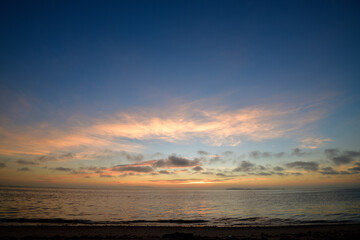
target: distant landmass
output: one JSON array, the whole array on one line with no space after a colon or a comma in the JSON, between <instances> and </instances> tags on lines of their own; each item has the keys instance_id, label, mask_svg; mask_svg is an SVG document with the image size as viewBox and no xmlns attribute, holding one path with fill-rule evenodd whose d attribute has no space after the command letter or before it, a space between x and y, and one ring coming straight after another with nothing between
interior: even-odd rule
<instances>
[{"instance_id":1,"label":"distant landmass","mask_svg":"<svg viewBox=\"0 0 360 240\"><path fill-rule=\"evenodd\" d=\"M228 188L225 190L285 190L282 188Z\"/></svg>"}]
</instances>

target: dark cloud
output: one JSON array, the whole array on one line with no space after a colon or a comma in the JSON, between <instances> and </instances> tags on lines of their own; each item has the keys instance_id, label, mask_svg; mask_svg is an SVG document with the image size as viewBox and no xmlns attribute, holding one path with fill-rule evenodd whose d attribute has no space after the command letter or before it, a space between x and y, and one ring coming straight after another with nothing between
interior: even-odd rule
<instances>
[{"instance_id":1,"label":"dark cloud","mask_svg":"<svg viewBox=\"0 0 360 240\"><path fill-rule=\"evenodd\" d=\"M166 170L161 170L157 173L164 174L170 174L172 173Z\"/></svg>"},{"instance_id":2,"label":"dark cloud","mask_svg":"<svg viewBox=\"0 0 360 240\"><path fill-rule=\"evenodd\" d=\"M329 158L331 158L337 155L338 155L339 151L338 149L325 149L324 151L325 155Z\"/></svg>"},{"instance_id":3,"label":"dark cloud","mask_svg":"<svg viewBox=\"0 0 360 240\"><path fill-rule=\"evenodd\" d=\"M205 151L201 150L200 150L196 152L200 155L209 155L209 153Z\"/></svg>"},{"instance_id":4,"label":"dark cloud","mask_svg":"<svg viewBox=\"0 0 360 240\"><path fill-rule=\"evenodd\" d=\"M261 158L267 158L274 157L279 158L284 156L285 154L284 152L276 153L267 152L263 152L256 150L251 152L250 151L249 157L252 158L256 159Z\"/></svg>"},{"instance_id":5,"label":"dark cloud","mask_svg":"<svg viewBox=\"0 0 360 240\"><path fill-rule=\"evenodd\" d=\"M216 174L217 176L226 177L226 175L222 173L218 173Z\"/></svg>"},{"instance_id":6,"label":"dark cloud","mask_svg":"<svg viewBox=\"0 0 360 240\"><path fill-rule=\"evenodd\" d=\"M120 166L116 166L111 169L112 171L127 172L131 172L148 173L152 172L155 170L150 166L143 166L125 165L118 165Z\"/></svg>"},{"instance_id":7,"label":"dark cloud","mask_svg":"<svg viewBox=\"0 0 360 240\"><path fill-rule=\"evenodd\" d=\"M272 155L275 157L280 158L284 156L286 154L284 152L280 152Z\"/></svg>"},{"instance_id":8,"label":"dark cloud","mask_svg":"<svg viewBox=\"0 0 360 240\"><path fill-rule=\"evenodd\" d=\"M314 162L306 162L300 161L297 161L293 162L285 164L285 166L289 168L302 169L310 171L317 171L319 166L318 167L318 163Z\"/></svg>"},{"instance_id":9,"label":"dark cloud","mask_svg":"<svg viewBox=\"0 0 360 240\"><path fill-rule=\"evenodd\" d=\"M360 167L352 167L354 168L349 168L350 171L360 171Z\"/></svg>"},{"instance_id":10,"label":"dark cloud","mask_svg":"<svg viewBox=\"0 0 360 240\"><path fill-rule=\"evenodd\" d=\"M352 173L345 171L337 171L335 170L331 167L324 167L326 168L322 168L321 171L319 171L321 174L326 175L348 175Z\"/></svg>"},{"instance_id":11,"label":"dark cloud","mask_svg":"<svg viewBox=\"0 0 360 240\"><path fill-rule=\"evenodd\" d=\"M216 157L212 157L209 161L209 164L215 163L221 161L221 157L219 156L214 156Z\"/></svg>"},{"instance_id":12,"label":"dark cloud","mask_svg":"<svg viewBox=\"0 0 360 240\"><path fill-rule=\"evenodd\" d=\"M55 161L67 160L75 158L75 154L73 153L68 153L64 154L52 154L41 156L37 159L42 162Z\"/></svg>"},{"instance_id":13,"label":"dark cloud","mask_svg":"<svg viewBox=\"0 0 360 240\"><path fill-rule=\"evenodd\" d=\"M233 154L233 152L231 151L226 151L222 153L224 156L229 156Z\"/></svg>"},{"instance_id":14,"label":"dark cloud","mask_svg":"<svg viewBox=\"0 0 360 240\"><path fill-rule=\"evenodd\" d=\"M24 160L18 160L17 162L18 164L27 165L38 165L38 163L36 162Z\"/></svg>"},{"instance_id":15,"label":"dark cloud","mask_svg":"<svg viewBox=\"0 0 360 240\"><path fill-rule=\"evenodd\" d=\"M258 168L263 171L264 170L268 169L267 168L261 165L259 165Z\"/></svg>"},{"instance_id":16,"label":"dark cloud","mask_svg":"<svg viewBox=\"0 0 360 240\"><path fill-rule=\"evenodd\" d=\"M20 168L16 170L18 171L31 171L31 169L24 167L25 168Z\"/></svg>"},{"instance_id":17,"label":"dark cloud","mask_svg":"<svg viewBox=\"0 0 360 240\"><path fill-rule=\"evenodd\" d=\"M318 171L322 174L327 175L338 175L339 173L340 172L336 171L331 167L324 167L326 168L322 168L321 171Z\"/></svg>"},{"instance_id":18,"label":"dark cloud","mask_svg":"<svg viewBox=\"0 0 360 240\"><path fill-rule=\"evenodd\" d=\"M215 173L213 172L203 172L200 174L209 175L213 175Z\"/></svg>"},{"instance_id":19,"label":"dark cloud","mask_svg":"<svg viewBox=\"0 0 360 240\"><path fill-rule=\"evenodd\" d=\"M275 171L281 171L285 170L285 169L279 166L277 166L273 168Z\"/></svg>"},{"instance_id":20,"label":"dark cloud","mask_svg":"<svg viewBox=\"0 0 360 240\"><path fill-rule=\"evenodd\" d=\"M156 161L153 165L154 167L161 168L181 167L194 167L199 165L200 161L199 159L191 160L186 159L184 158L178 157L175 155L171 155L173 156L170 156L166 159Z\"/></svg>"},{"instance_id":21,"label":"dark cloud","mask_svg":"<svg viewBox=\"0 0 360 240\"><path fill-rule=\"evenodd\" d=\"M295 150L294 148L291 154L291 155L300 157L301 156L307 155L311 154L309 152L305 152L302 150L298 148L295 148Z\"/></svg>"},{"instance_id":22,"label":"dark cloud","mask_svg":"<svg viewBox=\"0 0 360 240\"><path fill-rule=\"evenodd\" d=\"M233 171L238 172L247 172L255 168L255 164L251 163L247 161L242 161L240 165L234 169L233 170Z\"/></svg>"},{"instance_id":23,"label":"dark cloud","mask_svg":"<svg viewBox=\"0 0 360 240\"><path fill-rule=\"evenodd\" d=\"M129 153L125 151L121 151L119 154L123 157L127 159L128 161L137 162L142 161L144 158L143 154L133 153Z\"/></svg>"},{"instance_id":24,"label":"dark cloud","mask_svg":"<svg viewBox=\"0 0 360 240\"><path fill-rule=\"evenodd\" d=\"M337 149L327 149L324 151L327 157L337 165L341 165L348 164L354 161L359 157L360 157L360 151L345 151L341 152Z\"/></svg>"},{"instance_id":25,"label":"dark cloud","mask_svg":"<svg viewBox=\"0 0 360 240\"><path fill-rule=\"evenodd\" d=\"M72 169L70 168L58 167L56 168L52 168L52 170L61 171L72 171Z\"/></svg>"},{"instance_id":26,"label":"dark cloud","mask_svg":"<svg viewBox=\"0 0 360 240\"><path fill-rule=\"evenodd\" d=\"M269 176L273 175L273 173L265 172L259 172L261 173L257 173L256 175L263 176Z\"/></svg>"},{"instance_id":27,"label":"dark cloud","mask_svg":"<svg viewBox=\"0 0 360 240\"><path fill-rule=\"evenodd\" d=\"M198 159L190 160L173 155L171 156L170 156L166 159L156 160L152 160L133 164L119 165L115 166L110 169L112 171L127 172L150 173L155 173L153 174L161 173L166 174L164 170L164 172L158 171L160 172L155 172L155 168L183 168L194 167L194 170L198 169L199 171L200 166L199 167L200 160Z\"/></svg>"},{"instance_id":28,"label":"dark cloud","mask_svg":"<svg viewBox=\"0 0 360 240\"><path fill-rule=\"evenodd\" d=\"M360 172L360 162L356 162L353 167L348 169L349 170L353 172Z\"/></svg>"},{"instance_id":29,"label":"dark cloud","mask_svg":"<svg viewBox=\"0 0 360 240\"><path fill-rule=\"evenodd\" d=\"M203 168L199 166L195 166L197 167L192 168L192 170L197 171L202 171L203 169Z\"/></svg>"},{"instance_id":30,"label":"dark cloud","mask_svg":"<svg viewBox=\"0 0 360 240\"><path fill-rule=\"evenodd\" d=\"M8 166L4 163L1 163L0 161L0 168L4 168Z\"/></svg>"},{"instance_id":31,"label":"dark cloud","mask_svg":"<svg viewBox=\"0 0 360 240\"><path fill-rule=\"evenodd\" d=\"M256 159L261 157L262 153L259 151L252 151L251 153L250 151L249 157L251 158L255 158Z\"/></svg>"}]
</instances>

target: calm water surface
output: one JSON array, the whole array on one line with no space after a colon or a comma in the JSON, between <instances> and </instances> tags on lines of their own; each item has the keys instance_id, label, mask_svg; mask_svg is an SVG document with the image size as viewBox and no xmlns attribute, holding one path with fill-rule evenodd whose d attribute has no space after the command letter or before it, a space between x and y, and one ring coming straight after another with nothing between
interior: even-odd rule
<instances>
[{"instance_id":1,"label":"calm water surface","mask_svg":"<svg viewBox=\"0 0 360 240\"><path fill-rule=\"evenodd\" d=\"M114 190L80 189L30 188L17 188L1 187L0 192L0 224L116 224L147 225L206 225L229 226L254 225L279 225L354 222L360 222L360 189L338 190L190 190Z\"/></svg>"}]
</instances>

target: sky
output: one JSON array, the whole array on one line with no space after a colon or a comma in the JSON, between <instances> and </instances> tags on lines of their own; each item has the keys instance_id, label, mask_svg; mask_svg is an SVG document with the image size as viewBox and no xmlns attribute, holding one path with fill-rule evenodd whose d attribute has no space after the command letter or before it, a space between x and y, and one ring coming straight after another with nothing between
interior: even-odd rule
<instances>
[{"instance_id":1,"label":"sky","mask_svg":"<svg viewBox=\"0 0 360 240\"><path fill-rule=\"evenodd\" d=\"M0 4L0 185L27 186L187 188L218 189L233 187L360 187L360 1L160 1L66 1L5 1Z\"/></svg>"}]
</instances>

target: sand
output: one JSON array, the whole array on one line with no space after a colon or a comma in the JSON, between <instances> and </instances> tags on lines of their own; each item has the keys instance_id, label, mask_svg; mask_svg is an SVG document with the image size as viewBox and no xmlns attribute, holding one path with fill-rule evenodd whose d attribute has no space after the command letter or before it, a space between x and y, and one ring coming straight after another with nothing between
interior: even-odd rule
<instances>
[{"instance_id":1,"label":"sand","mask_svg":"<svg viewBox=\"0 0 360 240\"><path fill-rule=\"evenodd\" d=\"M338 225L322 225L300 226L268 227L187 227L129 226L0 226L0 239L25 239L29 240L34 239L76 239L80 240L91 239L136 239L140 240L161 239L238 239L246 240L257 239L266 239L321 239L360 239L360 224L340 224Z\"/></svg>"}]
</instances>

